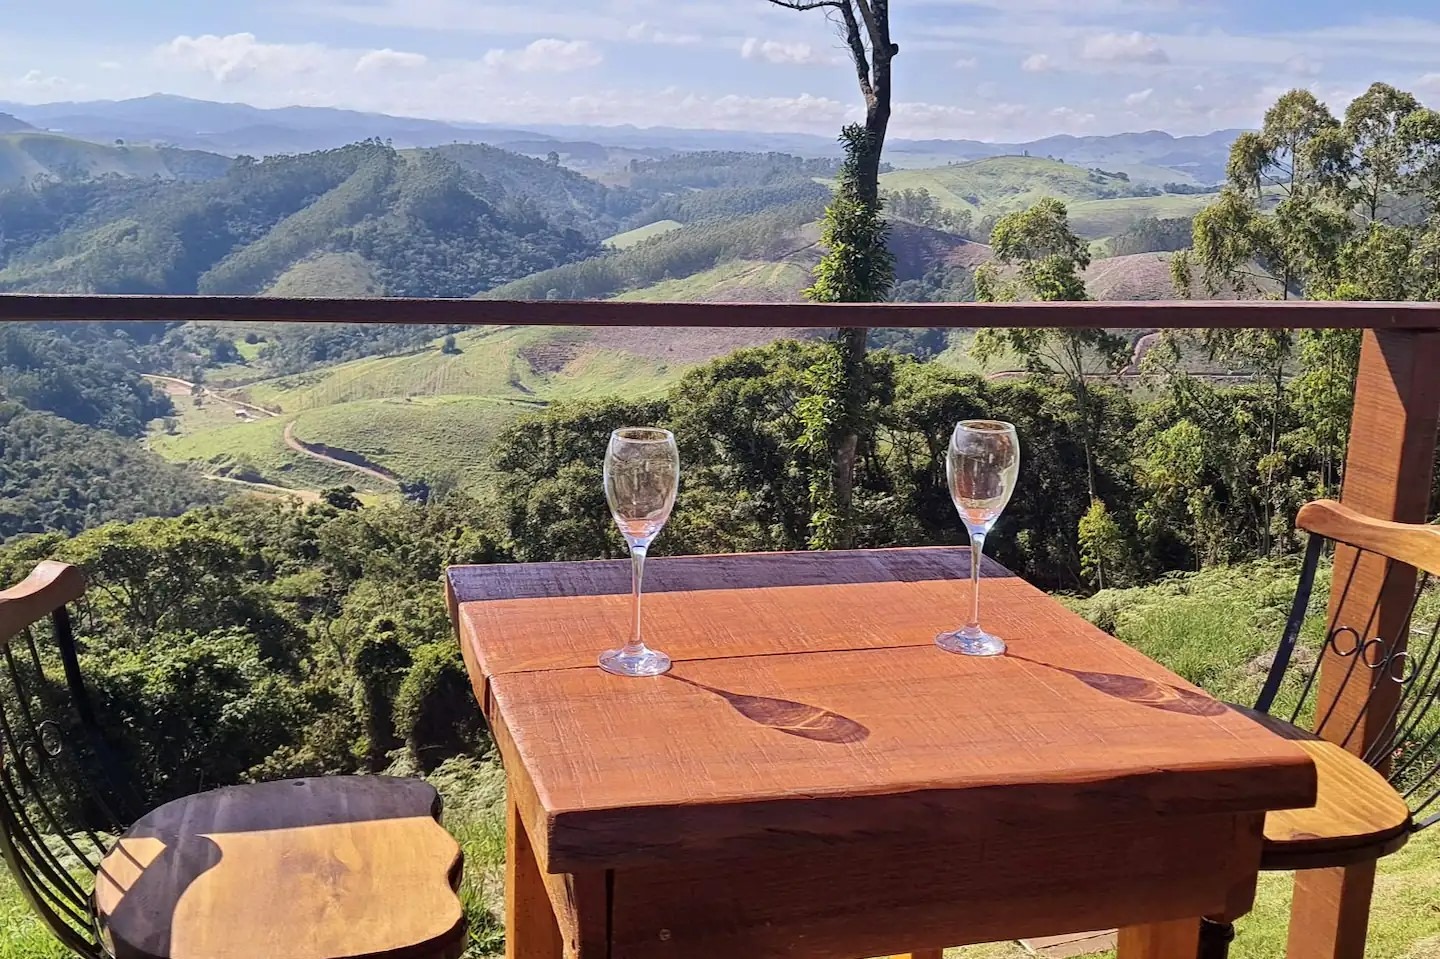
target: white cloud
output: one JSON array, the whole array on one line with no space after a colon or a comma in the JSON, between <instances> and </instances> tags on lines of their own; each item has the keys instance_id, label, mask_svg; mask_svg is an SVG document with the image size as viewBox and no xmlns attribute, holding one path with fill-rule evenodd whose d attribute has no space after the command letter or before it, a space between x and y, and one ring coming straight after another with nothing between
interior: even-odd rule
<instances>
[{"instance_id":1,"label":"white cloud","mask_svg":"<svg viewBox=\"0 0 1440 959\"><path fill-rule=\"evenodd\" d=\"M978 58L974 57L963 57L956 60L954 64L955 68L961 70L973 70L978 68L979 64Z\"/></svg>"},{"instance_id":2,"label":"white cloud","mask_svg":"<svg viewBox=\"0 0 1440 959\"><path fill-rule=\"evenodd\" d=\"M653 27L647 22L642 22L633 25L627 29L626 34L627 39L640 42L669 46L694 46L702 43L703 39L700 35L691 33L672 33Z\"/></svg>"},{"instance_id":3,"label":"white cloud","mask_svg":"<svg viewBox=\"0 0 1440 959\"><path fill-rule=\"evenodd\" d=\"M1285 62L1284 67L1290 73L1298 76L1307 77L1319 76L1323 68L1323 64L1303 54L1298 54Z\"/></svg>"},{"instance_id":4,"label":"white cloud","mask_svg":"<svg viewBox=\"0 0 1440 959\"><path fill-rule=\"evenodd\" d=\"M292 75L310 73L320 68L326 60L326 49L318 44L279 44L261 43L252 33L239 33L223 36L208 34L196 37L181 34L156 51L163 62L208 73L221 83L233 83L259 74L272 75Z\"/></svg>"},{"instance_id":5,"label":"white cloud","mask_svg":"<svg viewBox=\"0 0 1440 959\"><path fill-rule=\"evenodd\" d=\"M37 69L31 69L18 80L20 86L35 89L41 89L52 90L66 85L67 81L60 77L46 74Z\"/></svg>"},{"instance_id":6,"label":"white cloud","mask_svg":"<svg viewBox=\"0 0 1440 959\"><path fill-rule=\"evenodd\" d=\"M1423 75L1417 79L1415 86L1418 92L1423 95L1428 95L1440 97L1440 72L1431 72Z\"/></svg>"},{"instance_id":7,"label":"white cloud","mask_svg":"<svg viewBox=\"0 0 1440 959\"><path fill-rule=\"evenodd\" d=\"M1086 38L1082 50L1082 58L1089 61L1127 63L1164 64L1170 61L1169 55L1155 38L1136 31L1125 33L1103 33Z\"/></svg>"},{"instance_id":8,"label":"white cloud","mask_svg":"<svg viewBox=\"0 0 1440 959\"><path fill-rule=\"evenodd\" d=\"M1051 110L1049 116L1060 125L1062 129L1084 130L1089 128L1096 122L1096 115L1093 113L1075 110L1069 107L1059 107Z\"/></svg>"},{"instance_id":9,"label":"white cloud","mask_svg":"<svg viewBox=\"0 0 1440 959\"><path fill-rule=\"evenodd\" d=\"M100 69L108 71L114 71L122 69L123 65L121 62L113 60L100 61L99 65Z\"/></svg>"},{"instance_id":10,"label":"white cloud","mask_svg":"<svg viewBox=\"0 0 1440 959\"><path fill-rule=\"evenodd\" d=\"M386 48L377 50L372 50L362 54L356 62L354 69L356 73L379 72L394 70L405 70L422 68L428 65L430 59L422 54L410 52L397 51Z\"/></svg>"},{"instance_id":11,"label":"white cloud","mask_svg":"<svg viewBox=\"0 0 1440 959\"><path fill-rule=\"evenodd\" d=\"M806 65L825 64L835 62L833 57L816 51L810 44L801 42L762 41L754 36L743 41L740 50L741 56L748 60L761 60L774 64Z\"/></svg>"},{"instance_id":12,"label":"white cloud","mask_svg":"<svg viewBox=\"0 0 1440 959\"><path fill-rule=\"evenodd\" d=\"M1055 68L1052 58L1048 54L1042 53L1034 53L1022 61L1021 68L1024 72L1038 73L1049 72Z\"/></svg>"},{"instance_id":13,"label":"white cloud","mask_svg":"<svg viewBox=\"0 0 1440 959\"><path fill-rule=\"evenodd\" d=\"M567 73L596 66L603 62L603 54L587 40L565 41L553 38L542 38L534 41L524 48L516 50L493 49L485 54L484 63L489 67L509 69L527 73L536 72Z\"/></svg>"},{"instance_id":14,"label":"white cloud","mask_svg":"<svg viewBox=\"0 0 1440 959\"><path fill-rule=\"evenodd\" d=\"M1140 106L1150 101L1155 93L1153 87L1131 93L1124 98L1124 104L1128 107L1135 107Z\"/></svg>"}]
</instances>

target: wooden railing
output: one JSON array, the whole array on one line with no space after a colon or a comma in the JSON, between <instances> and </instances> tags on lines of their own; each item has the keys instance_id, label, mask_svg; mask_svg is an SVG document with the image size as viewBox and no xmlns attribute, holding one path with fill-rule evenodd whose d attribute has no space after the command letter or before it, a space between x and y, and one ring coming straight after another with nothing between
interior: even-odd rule
<instances>
[{"instance_id":1,"label":"wooden railing","mask_svg":"<svg viewBox=\"0 0 1440 959\"><path fill-rule=\"evenodd\" d=\"M356 300L204 297L0 296L0 321L127 321L182 320L477 325L801 328L873 327L948 328L1011 327L1145 329L1252 328L1256 329L1365 329L1343 488L1343 502L1372 517L1403 522L1426 521L1440 410L1440 304L1395 303L1215 302L912 305L904 304L815 305L655 304L600 302L370 299ZM1375 865L1302 873L1295 890L1289 956L1313 959L1361 954ZM1336 555L1336 579L1354 574L1344 601L1358 609L1379 608L1377 634L1390 640L1387 655L1405 642L1403 627L1414 585L1413 573L1358 559L1356 552L1342 546ZM1350 737L1349 748L1363 754L1384 732L1378 720L1387 710L1363 711L1364 683L1345 690L1343 680L1348 664L1329 653L1321 678L1321 710L1336 702L1330 729L1364 733ZM1331 610L1332 621L1343 614L1337 599Z\"/></svg>"}]
</instances>

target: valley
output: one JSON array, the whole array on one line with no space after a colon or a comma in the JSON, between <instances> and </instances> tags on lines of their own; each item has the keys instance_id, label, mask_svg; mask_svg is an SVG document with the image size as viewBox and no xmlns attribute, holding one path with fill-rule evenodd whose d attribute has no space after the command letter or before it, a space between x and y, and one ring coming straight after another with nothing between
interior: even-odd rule
<instances>
[{"instance_id":1,"label":"valley","mask_svg":"<svg viewBox=\"0 0 1440 959\"><path fill-rule=\"evenodd\" d=\"M775 303L800 301L823 251L819 228L836 171L833 148L816 141L792 152L716 149L657 130L655 146L510 131L462 131L471 142L437 142L443 126L411 125L401 136L392 119L336 113L317 126L316 116L149 100L124 107L80 104L65 114L36 111L11 119L0 141L0 291L260 295L318 297L420 296ZM657 397L696 364L798 333L784 329L727 331L356 328L337 325L308 328L190 324L158 333L171 347L138 368L171 395L176 413L151 422L143 442L149 450L206 482L304 495L348 484L370 498L393 498L416 486L482 493L490 482L489 450L498 433L523 413L570 400ZM896 297L942 300L973 297L972 273L994 256L986 242L996 218L1051 195L1067 202L1073 226L1098 256L1084 277L1094 299L1155 299L1173 296L1167 248L1151 237L1188 231L1188 219L1216 198L1194 186L1213 159L1213 142L1197 142L1191 154L1162 135L1093 140L1017 146L899 141L880 188L892 201L889 244L896 259ZM967 333L892 336L881 331L875 341L964 370L985 370L969 353ZM304 127L311 139L263 161L233 154L258 114ZM204 113L229 146L221 150L181 138L145 143L145 124L166 113ZM100 135L112 121L129 123L130 136L99 144L70 134ZM328 131L360 139L304 152ZM1105 255L1123 235L1127 257Z\"/></svg>"}]
</instances>

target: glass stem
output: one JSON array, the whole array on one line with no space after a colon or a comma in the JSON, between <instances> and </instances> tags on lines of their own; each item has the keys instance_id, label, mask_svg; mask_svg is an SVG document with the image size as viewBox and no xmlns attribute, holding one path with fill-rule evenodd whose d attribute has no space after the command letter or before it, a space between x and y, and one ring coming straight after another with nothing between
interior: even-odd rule
<instances>
[{"instance_id":1,"label":"glass stem","mask_svg":"<svg viewBox=\"0 0 1440 959\"><path fill-rule=\"evenodd\" d=\"M970 552L971 562L972 597L972 607L970 619L965 628L967 633L980 633L980 591L981 569L986 532L970 528L969 533L971 548Z\"/></svg>"},{"instance_id":2,"label":"glass stem","mask_svg":"<svg viewBox=\"0 0 1440 959\"><path fill-rule=\"evenodd\" d=\"M637 544L630 544L632 568L633 629L631 638L623 650L626 656L635 656L644 653L646 648L641 637L641 602L644 565L649 546Z\"/></svg>"}]
</instances>

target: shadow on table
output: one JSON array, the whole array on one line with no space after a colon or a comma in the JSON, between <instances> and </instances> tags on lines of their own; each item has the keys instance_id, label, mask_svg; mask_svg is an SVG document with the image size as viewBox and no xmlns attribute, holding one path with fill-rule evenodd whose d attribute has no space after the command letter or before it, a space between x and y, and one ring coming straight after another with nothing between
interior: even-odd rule
<instances>
[{"instance_id":1,"label":"shadow on table","mask_svg":"<svg viewBox=\"0 0 1440 959\"><path fill-rule=\"evenodd\" d=\"M1225 704L1204 694L1139 677L1116 674L1069 669L1007 652L1009 658L1066 674L1080 681L1091 688L1110 697L1154 709L1194 716L1217 716L1230 711Z\"/></svg>"},{"instance_id":2,"label":"shadow on table","mask_svg":"<svg viewBox=\"0 0 1440 959\"><path fill-rule=\"evenodd\" d=\"M819 742L838 744L850 744L864 741L870 734L869 729L861 723L826 709L793 701L738 693L713 687L669 673L668 678L713 694L723 699L744 718L782 733Z\"/></svg>"}]
</instances>

